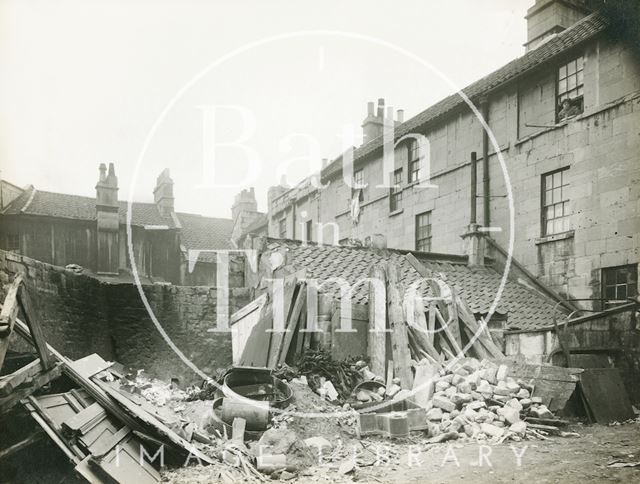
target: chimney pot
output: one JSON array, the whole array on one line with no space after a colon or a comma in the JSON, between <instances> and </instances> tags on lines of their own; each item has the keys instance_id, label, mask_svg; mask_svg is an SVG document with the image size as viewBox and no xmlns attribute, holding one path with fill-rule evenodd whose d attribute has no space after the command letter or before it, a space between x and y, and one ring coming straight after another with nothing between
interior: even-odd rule
<instances>
[{"instance_id":1,"label":"chimney pot","mask_svg":"<svg viewBox=\"0 0 640 484\"><path fill-rule=\"evenodd\" d=\"M397 112L397 119L398 123L403 123L404 121L404 110L402 109L398 109Z\"/></svg>"},{"instance_id":2,"label":"chimney pot","mask_svg":"<svg viewBox=\"0 0 640 484\"><path fill-rule=\"evenodd\" d=\"M368 102L368 115L370 116L374 116L375 104L374 102Z\"/></svg>"}]
</instances>

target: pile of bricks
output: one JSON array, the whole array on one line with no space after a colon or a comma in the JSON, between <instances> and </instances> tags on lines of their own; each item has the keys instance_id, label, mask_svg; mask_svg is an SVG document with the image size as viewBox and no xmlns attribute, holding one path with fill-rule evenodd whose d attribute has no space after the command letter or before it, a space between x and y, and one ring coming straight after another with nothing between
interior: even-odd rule
<instances>
[{"instance_id":1,"label":"pile of bricks","mask_svg":"<svg viewBox=\"0 0 640 484\"><path fill-rule=\"evenodd\" d=\"M502 440L509 438L516 440L522 439L527 432L528 424L522 419L529 416L539 419L551 419L555 418L539 397L532 397L533 387L530 383L507 376L509 371L507 365L498 365L487 360L481 362L471 357L459 361L450 369L440 371L440 375L425 386L434 385L427 391L433 391L433 396L427 405L426 412L430 435L435 437L443 433L458 433L477 440L489 439Z\"/></svg>"},{"instance_id":2,"label":"pile of bricks","mask_svg":"<svg viewBox=\"0 0 640 484\"><path fill-rule=\"evenodd\" d=\"M487 360L480 361L473 358L464 358L448 369L441 369L436 376L415 388L413 393L429 394L428 402L421 406L415 405L415 394L400 402L396 397L394 405L386 405L386 411L360 414L358 430L361 436L376 435L391 437L407 437L410 431L420 430L426 432L433 442L462 438L478 440L502 441L509 439L518 441L526 436L544 437L540 430L543 426L525 421L559 421L543 403L541 398L532 396L533 388L531 383L509 377L509 368L505 365L499 365Z\"/></svg>"}]
</instances>

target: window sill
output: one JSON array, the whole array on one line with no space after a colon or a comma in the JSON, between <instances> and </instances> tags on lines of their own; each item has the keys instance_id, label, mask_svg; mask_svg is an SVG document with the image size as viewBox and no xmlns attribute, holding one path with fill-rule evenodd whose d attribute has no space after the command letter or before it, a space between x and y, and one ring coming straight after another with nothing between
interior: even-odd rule
<instances>
[{"instance_id":1,"label":"window sill","mask_svg":"<svg viewBox=\"0 0 640 484\"><path fill-rule=\"evenodd\" d=\"M534 243L537 245L569 239L574 237L575 230L572 230L565 232L546 236L535 239Z\"/></svg>"},{"instance_id":2,"label":"window sill","mask_svg":"<svg viewBox=\"0 0 640 484\"><path fill-rule=\"evenodd\" d=\"M392 217L400 214L403 213L404 210L405 209L401 208L389 213L389 217Z\"/></svg>"}]
</instances>

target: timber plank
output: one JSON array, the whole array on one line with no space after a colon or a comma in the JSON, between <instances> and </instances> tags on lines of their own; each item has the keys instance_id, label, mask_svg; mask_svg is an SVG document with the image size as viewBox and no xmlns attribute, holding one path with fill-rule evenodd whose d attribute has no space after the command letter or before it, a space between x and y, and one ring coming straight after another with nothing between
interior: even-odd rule
<instances>
[{"instance_id":1,"label":"timber plank","mask_svg":"<svg viewBox=\"0 0 640 484\"><path fill-rule=\"evenodd\" d=\"M48 369L52 366L52 362L39 318L32 303L28 290L24 284L20 284L18 291L18 298L19 304L23 312L41 362L43 369Z\"/></svg>"},{"instance_id":2,"label":"timber plank","mask_svg":"<svg viewBox=\"0 0 640 484\"><path fill-rule=\"evenodd\" d=\"M8 290L1 310L0 311L0 369L2 368L4 360L9 344L10 335L13 329L14 323L18 315L19 306L17 300L17 296L19 288L22 282L22 275L17 275Z\"/></svg>"},{"instance_id":3,"label":"timber plank","mask_svg":"<svg viewBox=\"0 0 640 484\"><path fill-rule=\"evenodd\" d=\"M369 357L371 370L374 374L383 376L385 374L387 358L386 351L387 328L386 273L384 267L380 264L374 264L369 271L369 296L368 300L369 320L369 326L367 348L367 352Z\"/></svg>"},{"instance_id":4,"label":"timber plank","mask_svg":"<svg viewBox=\"0 0 640 484\"><path fill-rule=\"evenodd\" d=\"M46 371L38 374L33 378L28 386L16 390L6 397L0 399L0 414L7 412L9 410L21 400L28 397L42 387L50 382L61 374L62 369L61 365L56 364Z\"/></svg>"},{"instance_id":5,"label":"timber plank","mask_svg":"<svg viewBox=\"0 0 640 484\"><path fill-rule=\"evenodd\" d=\"M7 396L13 392L17 388L21 385L30 380L42 371L42 367L39 360L36 359L11 374L7 375L0 380L0 397Z\"/></svg>"},{"instance_id":6,"label":"timber plank","mask_svg":"<svg viewBox=\"0 0 640 484\"><path fill-rule=\"evenodd\" d=\"M402 285L399 280L399 272L397 266L392 263L388 263L387 268L387 286L388 308L389 325L391 330L391 338L393 354L394 368L394 374L400 379L402 388L411 390L413 383L413 375L411 369L411 360L408 336L408 329L403 312L403 308L402 299L404 292Z\"/></svg>"}]
</instances>

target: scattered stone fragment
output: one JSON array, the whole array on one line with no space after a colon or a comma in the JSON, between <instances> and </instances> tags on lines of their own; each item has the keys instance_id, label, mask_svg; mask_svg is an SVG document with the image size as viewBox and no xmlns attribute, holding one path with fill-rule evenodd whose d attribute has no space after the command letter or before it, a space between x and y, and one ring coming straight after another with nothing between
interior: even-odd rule
<instances>
[{"instance_id":1,"label":"scattered stone fragment","mask_svg":"<svg viewBox=\"0 0 640 484\"><path fill-rule=\"evenodd\" d=\"M442 396L435 395L432 400L432 403L434 407L440 408L445 411L449 412L453 411L456 407L454 403L446 397Z\"/></svg>"},{"instance_id":2,"label":"scattered stone fragment","mask_svg":"<svg viewBox=\"0 0 640 484\"><path fill-rule=\"evenodd\" d=\"M437 392L443 391L450 387L450 386L449 382L442 380L440 380L436 382L434 387L434 391Z\"/></svg>"},{"instance_id":3,"label":"scattered stone fragment","mask_svg":"<svg viewBox=\"0 0 640 484\"><path fill-rule=\"evenodd\" d=\"M538 418L543 418L545 419L554 418L554 416L552 412L544 405L541 405L536 408L531 408L530 413L534 416Z\"/></svg>"},{"instance_id":4,"label":"scattered stone fragment","mask_svg":"<svg viewBox=\"0 0 640 484\"><path fill-rule=\"evenodd\" d=\"M507 377L509 369L507 365L500 365L497 370L496 373L496 380L499 381L504 381Z\"/></svg>"},{"instance_id":5,"label":"scattered stone fragment","mask_svg":"<svg viewBox=\"0 0 640 484\"><path fill-rule=\"evenodd\" d=\"M534 404L543 404L542 399L543 398L535 396L537 397L531 397L531 402Z\"/></svg>"},{"instance_id":6,"label":"scattered stone fragment","mask_svg":"<svg viewBox=\"0 0 640 484\"><path fill-rule=\"evenodd\" d=\"M523 406L517 398L512 398L512 399L506 402L506 405L511 407L515 409L519 412L523 410Z\"/></svg>"},{"instance_id":7,"label":"scattered stone fragment","mask_svg":"<svg viewBox=\"0 0 640 484\"><path fill-rule=\"evenodd\" d=\"M432 421L441 421L443 413L441 408L433 407L427 412L426 416L427 420Z\"/></svg>"},{"instance_id":8,"label":"scattered stone fragment","mask_svg":"<svg viewBox=\"0 0 640 484\"><path fill-rule=\"evenodd\" d=\"M526 388L522 388L517 392L516 397L520 399L527 399L530 397L530 393Z\"/></svg>"},{"instance_id":9,"label":"scattered stone fragment","mask_svg":"<svg viewBox=\"0 0 640 484\"><path fill-rule=\"evenodd\" d=\"M514 423L509 427L510 431L514 433L520 437L524 437L526 432L527 424L523 421L519 421Z\"/></svg>"},{"instance_id":10,"label":"scattered stone fragment","mask_svg":"<svg viewBox=\"0 0 640 484\"><path fill-rule=\"evenodd\" d=\"M493 437L500 437L502 436L504 432L504 428L496 427L498 426L488 423L482 423L480 426L480 430L487 435Z\"/></svg>"},{"instance_id":11,"label":"scattered stone fragment","mask_svg":"<svg viewBox=\"0 0 640 484\"><path fill-rule=\"evenodd\" d=\"M498 415L504 416L506 422L510 424L514 424L520 420L520 415L519 410L509 406L504 407L497 410Z\"/></svg>"}]
</instances>

